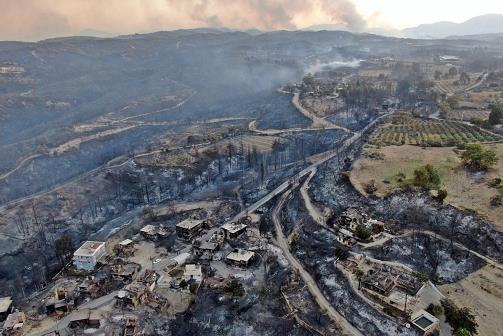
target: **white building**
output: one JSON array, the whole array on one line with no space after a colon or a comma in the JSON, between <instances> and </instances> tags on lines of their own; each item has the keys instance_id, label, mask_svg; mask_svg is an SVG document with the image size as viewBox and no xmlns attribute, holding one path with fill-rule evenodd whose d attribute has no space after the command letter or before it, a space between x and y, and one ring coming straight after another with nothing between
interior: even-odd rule
<instances>
[{"instance_id":1,"label":"white building","mask_svg":"<svg viewBox=\"0 0 503 336\"><path fill-rule=\"evenodd\" d=\"M94 269L97 263L106 253L106 249L105 242L91 241L87 241L74 253L73 262L76 268L90 271Z\"/></svg>"},{"instance_id":2,"label":"white building","mask_svg":"<svg viewBox=\"0 0 503 336\"><path fill-rule=\"evenodd\" d=\"M185 269L183 275L183 279L188 283L191 279L192 280L198 283L201 283L203 278L202 269L201 265L190 264L186 264L188 265L185 265Z\"/></svg>"},{"instance_id":3,"label":"white building","mask_svg":"<svg viewBox=\"0 0 503 336\"><path fill-rule=\"evenodd\" d=\"M250 263L255 257L255 253L256 252L239 249L227 254L226 261L229 263L239 266L243 267L247 267Z\"/></svg>"}]
</instances>

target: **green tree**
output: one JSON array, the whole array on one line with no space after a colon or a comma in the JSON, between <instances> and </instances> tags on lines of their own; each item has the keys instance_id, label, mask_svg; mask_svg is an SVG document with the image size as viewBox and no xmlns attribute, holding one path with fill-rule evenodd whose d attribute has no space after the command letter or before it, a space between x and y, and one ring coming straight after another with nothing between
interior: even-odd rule
<instances>
[{"instance_id":1,"label":"green tree","mask_svg":"<svg viewBox=\"0 0 503 336\"><path fill-rule=\"evenodd\" d=\"M446 320L456 332L464 329L469 335L476 334L477 332L478 325L475 318L471 311L468 307L459 308L450 300L445 299L441 301L441 302L444 309Z\"/></svg>"},{"instance_id":2,"label":"green tree","mask_svg":"<svg viewBox=\"0 0 503 336\"><path fill-rule=\"evenodd\" d=\"M489 168L497 163L499 159L496 152L492 149L484 148L479 144L469 144L465 146L465 151L461 154L461 158L464 164L469 167L475 169L480 170L484 170Z\"/></svg>"},{"instance_id":3,"label":"green tree","mask_svg":"<svg viewBox=\"0 0 503 336\"><path fill-rule=\"evenodd\" d=\"M432 165L428 164L419 168L414 171L414 185L427 189L432 189L437 188L440 184L440 177L437 171Z\"/></svg>"},{"instance_id":4,"label":"green tree","mask_svg":"<svg viewBox=\"0 0 503 336\"><path fill-rule=\"evenodd\" d=\"M369 239L372 233L371 232L371 231L364 226L362 225L358 225L356 229L356 236L361 239L364 240L365 240Z\"/></svg>"},{"instance_id":5,"label":"green tree","mask_svg":"<svg viewBox=\"0 0 503 336\"><path fill-rule=\"evenodd\" d=\"M470 332L466 329L464 328L460 328L456 330L453 335L456 336L471 336Z\"/></svg>"},{"instance_id":6,"label":"green tree","mask_svg":"<svg viewBox=\"0 0 503 336\"><path fill-rule=\"evenodd\" d=\"M456 67L451 67L448 72L451 77L456 76L458 73L458 71Z\"/></svg>"},{"instance_id":7,"label":"green tree","mask_svg":"<svg viewBox=\"0 0 503 336\"><path fill-rule=\"evenodd\" d=\"M73 243L71 237L65 235L61 235L58 239L55 240L54 245L55 249L55 253L61 266L63 267L68 259L69 255L73 252Z\"/></svg>"},{"instance_id":8,"label":"green tree","mask_svg":"<svg viewBox=\"0 0 503 336\"><path fill-rule=\"evenodd\" d=\"M489 118L488 120L490 125L496 125L502 123L503 117L503 108L493 107L490 113Z\"/></svg>"}]
</instances>

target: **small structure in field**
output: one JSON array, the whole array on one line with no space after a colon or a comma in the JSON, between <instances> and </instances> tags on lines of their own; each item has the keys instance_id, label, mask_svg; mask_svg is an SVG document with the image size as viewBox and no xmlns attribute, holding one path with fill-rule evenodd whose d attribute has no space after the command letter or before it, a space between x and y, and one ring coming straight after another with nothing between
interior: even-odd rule
<instances>
[{"instance_id":1,"label":"small structure in field","mask_svg":"<svg viewBox=\"0 0 503 336\"><path fill-rule=\"evenodd\" d=\"M182 278L184 280L188 283L192 282L201 283L203 278L202 269L201 265L191 264L186 264L185 267L184 272Z\"/></svg>"},{"instance_id":2,"label":"small structure in field","mask_svg":"<svg viewBox=\"0 0 503 336\"><path fill-rule=\"evenodd\" d=\"M10 313L12 305L12 301L11 297L4 297L0 298L0 321L4 321Z\"/></svg>"},{"instance_id":3,"label":"small structure in field","mask_svg":"<svg viewBox=\"0 0 503 336\"><path fill-rule=\"evenodd\" d=\"M204 221L204 220L189 219L185 219L185 220L177 224L175 228L178 237L185 240L191 240L200 233L203 227Z\"/></svg>"},{"instance_id":4,"label":"small structure in field","mask_svg":"<svg viewBox=\"0 0 503 336\"><path fill-rule=\"evenodd\" d=\"M205 241L206 242L201 242L193 246L195 254L200 257L205 256L206 256L210 258L217 252L219 248L219 244L213 242Z\"/></svg>"},{"instance_id":5,"label":"small structure in field","mask_svg":"<svg viewBox=\"0 0 503 336\"><path fill-rule=\"evenodd\" d=\"M423 310L421 310L411 315L411 322L415 329L419 331L421 335L425 336L427 335L431 335L438 330L439 320L434 316Z\"/></svg>"},{"instance_id":6,"label":"small structure in field","mask_svg":"<svg viewBox=\"0 0 503 336\"><path fill-rule=\"evenodd\" d=\"M3 329L9 333L17 333L22 330L27 319L25 314L26 313L17 311L8 315L4 323L3 328Z\"/></svg>"},{"instance_id":7,"label":"small structure in field","mask_svg":"<svg viewBox=\"0 0 503 336\"><path fill-rule=\"evenodd\" d=\"M224 230L226 239L233 239L237 238L246 232L247 226L246 224L242 223L229 223L222 225L222 229Z\"/></svg>"},{"instance_id":8,"label":"small structure in field","mask_svg":"<svg viewBox=\"0 0 503 336\"><path fill-rule=\"evenodd\" d=\"M68 312L72 310L75 304L74 297L74 288L56 287L52 295L48 299L45 306L47 314L55 313L56 312L63 313Z\"/></svg>"},{"instance_id":9,"label":"small structure in field","mask_svg":"<svg viewBox=\"0 0 503 336\"><path fill-rule=\"evenodd\" d=\"M117 255L121 257L130 257L134 255L134 242L130 239L126 239L122 241L115 247Z\"/></svg>"},{"instance_id":10,"label":"small structure in field","mask_svg":"<svg viewBox=\"0 0 503 336\"><path fill-rule=\"evenodd\" d=\"M81 270L92 271L96 266L98 262L102 257L106 255L106 247L105 242L93 241L86 241L78 250L74 252L73 262L76 268Z\"/></svg>"},{"instance_id":11,"label":"small structure in field","mask_svg":"<svg viewBox=\"0 0 503 336\"><path fill-rule=\"evenodd\" d=\"M255 257L255 253L256 252L239 249L237 249L227 255L226 260L229 263L238 266L243 267L247 267Z\"/></svg>"},{"instance_id":12,"label":"small structure in field","mask_svg":"<svg viewBox=\"0 0 503 336\"><path fill-rule=\"evenodd\" d=\"M81 309L83 310L78 310L73 313L70 319L69 327L73 329L80 328L100 328L101 324L101 319L103 319L103 315L100 311L88 309Z\"/></svg>"}]
</instances>

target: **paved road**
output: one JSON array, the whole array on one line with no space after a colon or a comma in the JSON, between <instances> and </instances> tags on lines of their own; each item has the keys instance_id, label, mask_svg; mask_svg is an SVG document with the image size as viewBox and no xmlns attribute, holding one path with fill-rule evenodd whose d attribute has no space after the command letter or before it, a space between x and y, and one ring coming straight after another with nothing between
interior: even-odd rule
<instances>
[{"instance_id":1,"label":"paved road","mask_svg":"<svg viewBox=\"0 0 503 336\"><path fill-rule=\"evenodd\" d=\"M296 92L293 96L292 101L293 105L304 115L312 121L312 128L337 128L345 131L349 133L353 132L348 129L337 125L324 118L320 117L311 111L303 107L300 101L300 93Z\"/></svg>"},{"instance_id":2,"label":"paved road","mask_svg":"<svg viewBox=\"0 0 503 336\"><path fill-rule=\"evenodd\" d=\"M258 129L256 125L256 120L252 121L248 124L248 126L249 130L256 133L264 135L270 135L270 136L288 133L303 132L317 131L324 130L335 130L339 129L340 131L341 127L339 126L334 126L319 128L314 127L302 128L275 129Z\"/></svg>"},{"instance_id":3,"label":"paved road","mask_svg":"<svg viewBox=\"0 0 503 336\"><path fill-rule=\"evenodd\" d=\"M291 189L284 193L278 201L276 206L273 210L272 215L272 220L274 224L276 232L276 245L282 249L284 255L291 265L299 274L302 278L311 294L319 306L326 311L331 320L333 320L336 324L342 328L343 332L352 335L363 336L363 334L353 326L341 315L337 312L324 296L311 275L306 271L302 265L291 253L289 249L289 245L282 229L279 218L279 214L286 200L291 193Z\"/></svg>"}]
</instances>

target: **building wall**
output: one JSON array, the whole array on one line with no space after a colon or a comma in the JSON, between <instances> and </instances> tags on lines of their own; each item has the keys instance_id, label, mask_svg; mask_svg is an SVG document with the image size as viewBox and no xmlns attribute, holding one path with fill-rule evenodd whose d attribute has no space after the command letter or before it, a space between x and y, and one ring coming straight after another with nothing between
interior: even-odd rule
<instances>
[{"instance_id":1,"label":"building wall","mask_svg":"<svg viewBox=\"0 0 503 336\"><path fill-rule=\"evenodd\" d=\"M74 255L74 262L73 262L76 268L90 271L94 269L96 267L97 261L101 259L106 253L106 247L107 246L103 245L91 256L84 256Z\"/></svg>"}]
</instances>

